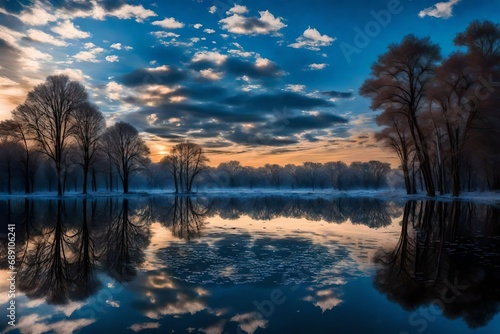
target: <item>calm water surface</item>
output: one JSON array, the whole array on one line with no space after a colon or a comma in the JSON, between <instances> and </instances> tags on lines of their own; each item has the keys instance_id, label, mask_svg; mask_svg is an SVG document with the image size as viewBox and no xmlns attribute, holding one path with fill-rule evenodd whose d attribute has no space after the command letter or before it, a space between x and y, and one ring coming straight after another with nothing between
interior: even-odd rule
<instances>
[{"instance_id":1,"label":"calm water surface","mask_svg":"<svg viewBox=\"0 0 500 334\"><path fill-rule=\"evenodd\" d=\"M1 233L6 233L7 223L16 223L17 273L17 327L7 326L6 316L8 281L5 234L1 239L0 262L0 307L2 311L1 333L286 333L500 333L500 207L464 202L440 202L424 201L396 202L359 198L337 198L333 199L285 197L230 198L190 197L137 197L128 199L118 198L47 200L0 200Z\"/></svg>"}]
</instances>

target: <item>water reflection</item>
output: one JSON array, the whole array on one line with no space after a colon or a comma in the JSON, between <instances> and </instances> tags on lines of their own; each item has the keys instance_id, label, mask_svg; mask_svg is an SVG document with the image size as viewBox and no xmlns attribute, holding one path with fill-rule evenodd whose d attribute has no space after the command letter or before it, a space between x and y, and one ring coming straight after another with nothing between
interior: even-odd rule
<instances>
[{"instance_id":1,"label":"water reflection","mask_svg":"<svg viewBox=\"0 0 500 334\"><path fill-rule=\"evenodd\" d=\"M103 254L102 266L107 274L119 282L125 282L133 280L137 274L136 268L144 261L144 252L150 241L150 231L149 227L150 217L150 209L147 205L135 208L131 207L128 199L124 199L118 205L112 200L109 201L109 213L110 221L104 234L104 240L102 240Z\"/></svg>"},{"instance_id":2,"label":"water reflection","mask_svg":"<svg viewBox=\"0 0 500 334\"><path fill-rule=\"evenodd\" d=\"M379 309L366 295L374 287L410 313L423 306L435 303L449 319L463 318L470 327L486 326L499 311L500 291L496 283L500 277L500 232L498 207L457 202L449 203L425 201L402 204L366 198L305 198L276 196L248 198L172 197L153 197L56 200L18 200L0 201L0 216L17 223L18 289L30 300L66 308L63 314L75 320L77 312L89 332L98 332L107 326L103 311L123 321L132 330L152 329L215 333L239 333L282 332L291 328L299 332L400 331L404 329L393 324L373 322L354 324L348 316ZM350 285L372 274L373 261L377 264L374 277L351 291ZM268 303L276 289L286 298L286 303ZM41 312L36 319L47 328L52 328ZM7 268L3 247L0 252L0 268ZM357 294L358 289L364 289L364 294Z\"/></svg>"},{"instance_id":3,"label":"water reflection","mask_svg":"<svg viewBox=\"0 0 500 334\"><path fill-rule=\"evenodd\" d=\"M500 290L497 285L500 274L500 219L500 209L494 206L478 205L456 201L451 203L427 201L428 202L408 202L405 206L399 241L394 249L382 250L375 255L374 261L379 264L374 280L374 285L391 299L411 312L422 306L438 306L444 315L450 319L463 318L471 328L483 327L498 313L500 304Z\"/></svg>"}]
</instances>

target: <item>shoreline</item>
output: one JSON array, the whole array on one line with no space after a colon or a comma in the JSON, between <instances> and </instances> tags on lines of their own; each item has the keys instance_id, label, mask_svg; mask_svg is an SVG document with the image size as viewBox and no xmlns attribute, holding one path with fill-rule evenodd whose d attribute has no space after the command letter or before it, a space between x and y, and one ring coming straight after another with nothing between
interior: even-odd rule
<instances>
[{"instance_id":1,"label":"shoreline","mask_svg":"<svg viewBox=\"0 0 500 334\"><path fill-rule=\"evenodd\" d=\"M120 192L100 192L85 194L73 192L67 192L62 196L58 196L54 193L43 192L28 194L21 193L11 194L0 194L0 200L19 199L44 200L70 199L118 198L124 198L165 197L181 196L202 197L261 197L272 196L287 197L320 198L328 199L335 198L374 198L382 200L404 201L415 200L453 201L472 202L481 202L500 205L500 192L464 192L458 197L454 197L450 194L440 195L433 197L426 196L424 193L409 195L403 190L393 190L389 189L375 190L349 190L345 191L329 190L312 190L302 189L298 190L286 189L282 190L274 189L236 189L229 189L203 190L197 192L176 194L172 191L158 190L140 190L129 192L127 195Z\"/></svg>"}]
</instances>

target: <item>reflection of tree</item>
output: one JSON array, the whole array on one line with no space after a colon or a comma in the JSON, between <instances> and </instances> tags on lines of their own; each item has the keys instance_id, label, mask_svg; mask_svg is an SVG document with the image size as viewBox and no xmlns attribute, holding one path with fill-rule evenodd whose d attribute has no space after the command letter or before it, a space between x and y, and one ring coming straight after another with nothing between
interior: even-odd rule
<instances>
[{"instance_id":1,"label":"reflection of tree","mask_svg":"<svg viewBox=\"0 0 500 334\"><path fill-rule=\"evenodd\" d=\"M144 218L139 215L134 214L130 215L129 200L124 198L121 206L116 215L112 208L112 200L110 203L111 219L105 236L106 250L103 262L104 268L110 276L121 282L126 281L130 281L137 275L136 267L144 261L144 249L148 246L150 237L150 232Z\"/></svg>"},{"instance_id":2,"label":"reflection of tree","mask_svg":"<svg viewBox=\"0 0 500 334\"><path fill-rule=\"evenodd\" d=\"M62 201L57 201L56 221L53 227L45 230L41 236L37 236L28 247L18 270L19 280L18 278L19 289L25 292L26 295L31 298L40 298L45 297L49 303L61 304L66 302L69 298L70 284L70 263L71 253L68 245L71 239L66 227L62 221L63 205Z\"/></svg>"},{"instance_id":3,"label":"reflection of tree","mask_svg":"<svg viewBox=\"0 0 500 334\"><path fill-rule=\"evenodd\" d=\"M82 225L77 229L67 225L66 203L58 199L56 209L53 202L49 202L48 206L43 205L41 208L45 213L40 215L39 226L35 229L36 220L32 201L25 201L25 219L23 227L26 231L26 240L23 244L19 254L18 261L19 289L31 298L45 298L48 303L63 304L71 300L81 300L96 292L99 286L95 271L97 256L95 252L92 234L88 226L87 215L87 201L83 199L82 212ZM76 205L71 212L71 216L75 217ZM55 222L51 220L55 218Z\"/></svg>"},{"instance_id":4,"label":"reflection of tree","mask_svg":"<svg viewBox=\"0 0 500 334\"><path fill-rule=\"evenodd\" d=\"M405 207L400 238L395 248L389 251L381 250L375 256L374 261L379 264L374 281L375 286L407 310L413 310L421 306L433 304L440 306L444 315L449 318L463 318L471 328L483 326L498 312L500 304L500 291L497 280L499 274L498 263L500 259L498 232L498 226L493 227L488 223L498 216L498 208L459 202L448 203L427 201L423 203L408 202Z\"/></svg>"},{"instance_id":5,"label":"reflection of tree","mask_svg":"<svg viewBox=\"0 0 500 334\"><path fill-rule=\"evenodd\" d=\"M170 229L175 237L182 239L190 240L201 236L201 232L206 223L205 218L209 211L209 206L204 205L188 196L180 197L176 196L173 202L166 206L159 208L158 220L165 226Z\"/></svg>"},{"instance_id":6,"label":"reflection of tree","mask_svg":"<svg viewBox=\"0 0 500 334\"><path fill-rule=\"evenodd\" d=\"M72 279L74 283L74 294L76 299L84 299L97 291L100 285L100 284L95 271L98 257L94 241L91 237L91 231L87 219L87 199L83 199L82 204L82 225L76 235L76 239L74 245L75 259L72 265ZM93 222L95 218L95 204L92 208L91 221Z\"/></svg>"},{"instance_id":7,"label":"reflection of tree","mask_svg":"<svg viewBox=\"0 0 500 334\"><path fill-rule=\"evenodd\" d=\"M268 220L280 217L298 218L302 218L313 221L325 220L327 222L343 223L349 219L355 224L361 224L366 225L372 228L378 228L391 224L392 219L401 215L399 207L393 203L371 198L342 198L326 199L322 198L306 199L298 197L270 196L262 196L264 197L244 198L218 198L213 201L213 207L210 213L217 214L224 219L237 219L242 215L247 215L255 220Z\"/></svg>"}]
</instances>

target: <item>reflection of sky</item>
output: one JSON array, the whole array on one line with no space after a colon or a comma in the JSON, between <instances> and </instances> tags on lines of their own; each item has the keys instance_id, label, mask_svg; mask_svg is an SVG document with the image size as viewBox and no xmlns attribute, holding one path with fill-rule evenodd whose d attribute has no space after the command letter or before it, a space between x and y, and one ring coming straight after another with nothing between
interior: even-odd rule
<instances>
[{"instance_id":1,"label":"reflection of sky","mask_svg":"<svg viewBox=\"0 0 500 334\"><path fill-rule=\"evenodd\" d=\"M272 332L277 334L294 328L297 333L368 332L398 333L405 330L413 334L419 327L411 327L410 314L375 290L372 283L373 266L371 260L377 248L395 246L400 233L399 216L388 226L374 229L348 221L342 224L283 217L266 220L254 220L242 214L237 220L229 220L216 216L207 219L201 238L189 241L175 238L170 231L157 221L150 224L151 240L145 252L145 260L138 269L138 274L133 281L122 284L103 274L98 275L103 288L96 294L81 302L72 302L64 306L47 305L41 300L28 300L23 294L18 295L18 325L12 333L71 333L80 329L84 333L153 331L183 333L237 333L238 326L246 333ZM462 321L454 321L438 317L429 324L429 333L447 332L466 333L468 329ZM497 316L492 322L474 333L486 333L500 325L500 320ZM0 290L5 291L6 271L0 271ZM270 305L268 301L277 293L281 302ZM1 295L1 309L7 300Z\"/></svg>"}]
</instances>

